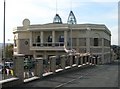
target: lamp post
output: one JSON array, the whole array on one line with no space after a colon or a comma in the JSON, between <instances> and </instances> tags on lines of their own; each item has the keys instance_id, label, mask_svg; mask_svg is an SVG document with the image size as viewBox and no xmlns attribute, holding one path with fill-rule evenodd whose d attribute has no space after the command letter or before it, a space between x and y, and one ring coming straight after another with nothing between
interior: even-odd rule
<instances>
[{"instance_id":1,"label":"lamp post","mask_svg":"<svg viewBox=\"0 0 120 89\"><path fill-rule=\"evenodd\" d=\"M5 0L4 1L4 13L3 26L3 58L4 60L6 56L5 53L5 7L6 3Z\"/></svg>"},{"instance_id":2,"label":"lamp post","mask_svg":"<svg viewBox=\"0 0 120 89\"><path fill-rule=\"evenodd\" d=\"M4 1L4 12L3 25L3 42L2 53L2 57L3 63L5 66L5 60L6 56L5 51L5 8L6 4L5 0ZM5 79L5 74L3 74L2 79Z\"/></svg>"}]
</instances>

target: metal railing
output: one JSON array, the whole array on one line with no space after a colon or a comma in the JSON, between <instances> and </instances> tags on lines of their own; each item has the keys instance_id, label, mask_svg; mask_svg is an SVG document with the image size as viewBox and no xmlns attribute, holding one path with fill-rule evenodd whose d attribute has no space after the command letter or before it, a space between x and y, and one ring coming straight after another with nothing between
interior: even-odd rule
<instances>
[{"instance_id":1,"label":"metal railing","mask_svg":"<svg viewBox=\"0 0 120 89\"><path fill-rule=\"evenodd\" d=\"M32 46L35 47L47 47L54 46L61 47L59 46L64 46L64 42L56 42L54 43L50 42L46 42L42 43L38 42L37 43L33 43Z\"/></svg>"}]
</instances>

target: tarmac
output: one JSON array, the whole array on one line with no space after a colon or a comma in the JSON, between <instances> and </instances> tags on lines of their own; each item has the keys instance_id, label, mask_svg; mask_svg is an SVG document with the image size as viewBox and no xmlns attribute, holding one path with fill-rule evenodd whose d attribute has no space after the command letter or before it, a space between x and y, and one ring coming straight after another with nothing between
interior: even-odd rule
<instances>
[{"instance_id":1,"label":"tarmac","mask_svg":"<svg viewBox=\"0 0 120 89\"><path fill-rule=\"evenodd\" d=\"M84 88L91 89L89 88L94 89L94 88L97 89L118 89L120 88L119 85L120 82L118 81L120 80L118 76L120 69L118 66L119 61L114 61L114 62L110 64L100 65L92 66L94 67L84 68L80 69L80 68L76 70L63 73L58 74L51 76L50 76L40 79L27 83L26 83L22 85L16 86L18 87L24 89L22 88L27 89L31 88L29 89L37 88L41 89L44 88L49 89L47 88L54 89L69 88L73 87L76 88L80 88L80 89Z\"/></svg>"}]
</instances>

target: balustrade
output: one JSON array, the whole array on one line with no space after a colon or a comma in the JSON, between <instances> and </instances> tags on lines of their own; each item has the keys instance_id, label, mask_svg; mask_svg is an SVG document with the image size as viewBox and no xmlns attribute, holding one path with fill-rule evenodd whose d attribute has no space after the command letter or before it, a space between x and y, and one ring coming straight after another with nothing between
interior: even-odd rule
<instances>
[{"instance_id":1,"label":"balustrade","mask_svg":"<svg viewBox=\"0 0 120 89\"><path fill-rule=\"evenodd\" d=\"M54 46L61 47L59 46L64 46L64 42L56 42L54 43L50 42L46 42L42 43L38 42L39 43L33 43L33 45L31 46L36 47L45 47Z\"/></svg>"},{"instance_id":2,"label":"balustrade","mask_svg":"<svg viewBox=\"0 0 120 89\"><path fill-rule=\"evenodd\" d=\"M90 55L85 55L77 53L77 54L62 55L60 56L52 56L48 59L38 58L32 60L32 64L34 61L34 66L32 67L31 68L29 64L29 66L26 70L24 56L23 54L16 55L14 61L13 60L14 64L14 68L13 69L14 73L14 77L17 77L19 79L19 83L22 83L26 81L24 80L34 77L40 78L45 76L49 74L54 74L60 70L62 71L63 70L74 68L74 66L79 67L79 66L92 65L90 64L94 65L99 64L100 58L101 57L94 57Z\"/></svg>"}]
</instances>

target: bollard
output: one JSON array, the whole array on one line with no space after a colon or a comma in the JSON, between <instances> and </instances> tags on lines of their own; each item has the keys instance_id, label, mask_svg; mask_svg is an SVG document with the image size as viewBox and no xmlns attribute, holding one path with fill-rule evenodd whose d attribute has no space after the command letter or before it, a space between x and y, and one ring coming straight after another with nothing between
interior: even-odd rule
<instances>
[{"instance_id":1,"label":"bollard","mask_svg":"<svg viewBox=\"0 0 120 89\"><path fill-rule=\"evenodd\" d=\"M34 75L41 78L43 73L43 58L41 57L39 58L34 59L36 60L35 69L35 74Z\"/></svg>"},{"instance_id":2,"label":"bollard","mask_svg":"<svg viewBox=\"0 0 120 89\"><path fill-rule=\"evenodd\" d=\"M19 78L19 84L23 83L24 81L24 54L15 54L14 56L15 58L13 59L14 65L14 69L13 67L15 77Z\"/></svg>"},{"instance_id":3,"label":"bollard","mask_svg":"<svg viewBox=\"0 0 120 89\"><path fill-rule=\"evenodd\" d=\"M56 67L56 56L51 56L50 58L51 62L51 66L50 67L52 68L50 68L53 73L55 73Z\"/></svg>"},{"instance_id":4,"label":"bollard","mask_svg":"<svg viewBox=\"0 0 120 89\"><path fill-rule=\"evenodd\" d=\"M65 55L63 55L59 58L61 58L61 66L64 71L65 67Z\"/></svg>"}]
</instances>

